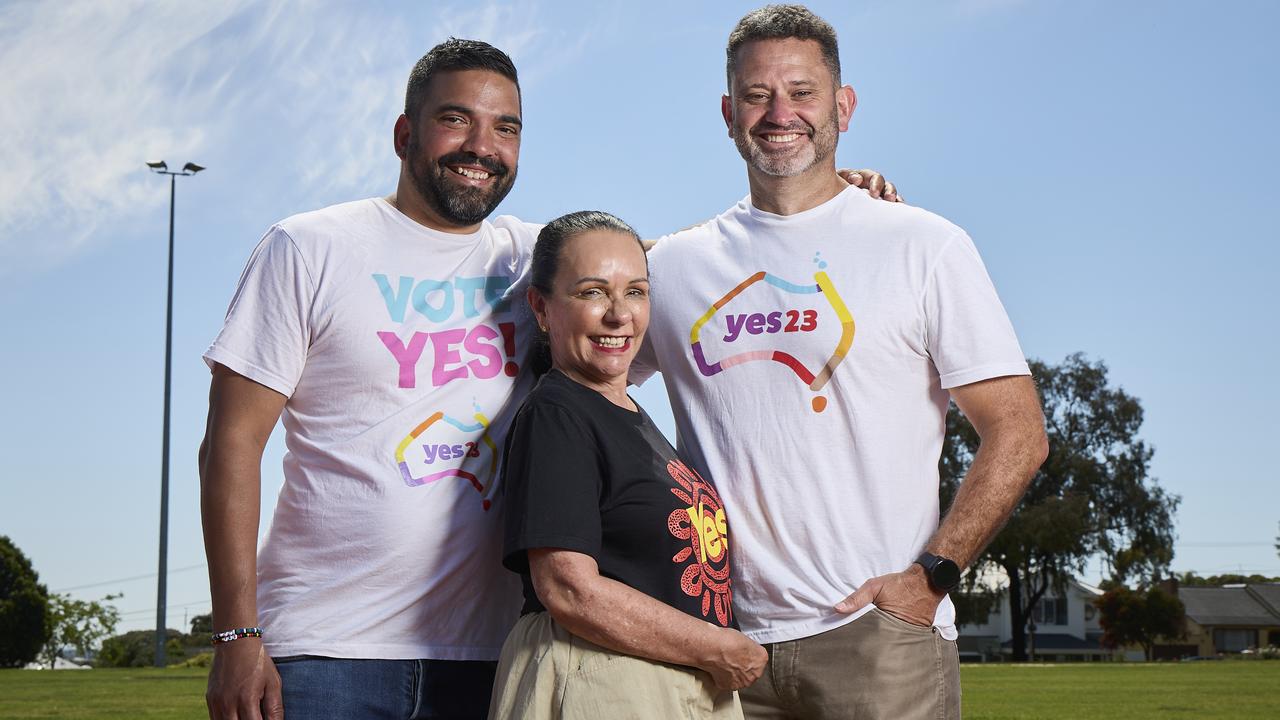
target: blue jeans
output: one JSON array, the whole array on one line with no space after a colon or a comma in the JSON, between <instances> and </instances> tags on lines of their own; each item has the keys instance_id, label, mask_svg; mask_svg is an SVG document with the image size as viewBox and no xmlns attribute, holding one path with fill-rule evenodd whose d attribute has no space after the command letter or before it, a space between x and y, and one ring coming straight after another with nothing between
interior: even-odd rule
<instances>
[{"instance_id":1,"label":"blue jeans","mask_svg":"<svg viewBox=\"0 0 1280 720\"><path fill-rule=\"evenodd\" d=\"M347 720L351 719L390 720L483 720L487 715L497 662L426 660L374 660L338 659L310 656L293 656L273 659L282 681L285 716L289 720Z\"/></svg>"}]
</instances>

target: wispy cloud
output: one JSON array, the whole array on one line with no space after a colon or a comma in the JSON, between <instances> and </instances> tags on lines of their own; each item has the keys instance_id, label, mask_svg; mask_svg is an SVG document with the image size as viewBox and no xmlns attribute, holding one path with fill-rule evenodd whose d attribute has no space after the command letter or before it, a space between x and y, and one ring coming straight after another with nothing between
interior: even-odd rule
<instances>
[{"instance_id":1,"label":"wispy cloud","mask_svg":"<svg viewBox=\"0 0 1280 720\"><path fill-rule=\"evenodd\" d=\"M252 165L254 151L288 170L292 192L302 199L385 185L391 123L402 102L404 78L413 62L434 43L450 35L483 38L508 51L517 60L525 84L537 83L555 66L573 60L583 47L583 35L547 29L538 3L460 3L453 8L435 3L397 11L346 4L280 0L276 2L162 3L121 0L112 2L10 3L0 7L0 95L8 104L0 122L0 273L22 266L46 268L115 237L112 227L167 200L141 166L143 160L163 158L172 163L215 158Z\"/></svg>"},{"instance_id":2,"label":"wispy cloud","mask_svg":"<svg viewBox=\"0 0 1280 720\"><path fill-rule=\"evenodd\" d=\"M29 3L7 4L0 12L0 90L9 107L0 117L0 225L0 259L9 260L18 252L39 254L50 260L81 248L102 218L145 201L150 194L136 175L141 160L163 150L192 153L204 144L208 130L199 123L180 121L174 99L182 89L171 82L178 50L237 11L235 3L144 6L137 2L99 3ZM32 247L22 237L25 230L49 223L62 226L56 238Z\"/></svg>"}]
</instances>

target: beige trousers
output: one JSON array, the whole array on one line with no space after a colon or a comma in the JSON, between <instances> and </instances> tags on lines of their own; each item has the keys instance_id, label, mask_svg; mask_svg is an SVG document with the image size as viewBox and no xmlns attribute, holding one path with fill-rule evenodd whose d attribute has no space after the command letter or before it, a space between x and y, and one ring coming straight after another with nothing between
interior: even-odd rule
<instances>
[{"instance_id":1,"label":"beige trousers","mask_svg":"<svg viewBox=\"0 0 1280 720\"><path fill-rule=\"evenodd\" d=\"M744 712L749 720L819 719L864 720L957 720L960 716L959 660L956 643L942 638L935 629L916 626L876 608L844 626L804 639L765 645L770 658L763 677L741 693Z\"/></svg>"},{"instance_id":2,"label":"beige trousers","mask_svg":"<svg viewBox=\"0 0 1280 720\"><path fill-rule=\"evenodd\" d=\"M675 719L742 720L742 710L736 693L718 690L706 672L690 668L655 662L610 651L571 634L554 621L547 612L524 615L509 634L500 657L489 715L490 720L526 720Z\"/></svg>"}]
</instances>

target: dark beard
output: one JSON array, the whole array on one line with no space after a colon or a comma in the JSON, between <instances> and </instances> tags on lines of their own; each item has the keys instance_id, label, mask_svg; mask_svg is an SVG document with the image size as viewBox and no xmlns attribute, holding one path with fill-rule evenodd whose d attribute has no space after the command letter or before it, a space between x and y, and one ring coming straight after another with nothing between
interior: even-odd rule
<instances>
[{"instance_id":1,"label":"dark beard","mask_svg":"<svg viewBox=\"0 0 1280 720\"><path fill-rule=\"evenodd\" d=\"M432 168L419 167L419 148L416 138L411 138L406 151L409 162L410 174L417 190L432 209L444 219L459 226L467 226L477 224L489 216L512 189L517 172L494 158L482 158L463 152L451 153L440 158ZM453 185L446 179L446 173L453 173L446 166L451 163L479 165L497 179L491 188L472 188Z\"/></svg>"}]
</instances>

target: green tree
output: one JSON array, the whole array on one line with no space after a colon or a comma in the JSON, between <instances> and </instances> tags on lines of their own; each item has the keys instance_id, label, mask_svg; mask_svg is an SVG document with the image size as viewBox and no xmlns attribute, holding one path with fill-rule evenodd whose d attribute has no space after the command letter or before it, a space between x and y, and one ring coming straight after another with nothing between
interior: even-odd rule
<instances>
[{"instance_id":1,"label":"green tree","mask_svg":"<svg viewBox=\"0 0 1280 720\"><path fill-rule=\"evenodd\" d=\"M1095 602L1100 612L1099 621L1104 631L1102 642L1105 647L1118 648L1135 643L1142 647L1146 661L1152 660L1152 649L1155 641L1160 638L1172 639L1183 637L1185 609L1182 602L1174 595L1156 586L1152 586L1144 593L1118 587L1109 590Z\"/></svg>"},{"instance_id":2,"label":"green tree","mask_svg":"<svg viewBox=\"0 0 1280 720\"><path fill-rule=\"evenodd\" d=\"M1166 572L1173 555L1173 518L1179 499L1164 492L1148 474L1153 450L1137 436L1144 416L1139 400L1120 389L1108 386L1106 366L1075 353L1055 367L1033 359L1029 361L1042 398L1051 451L1009 521L965 576L972 589L981 570L992 565L1002 569L1008 580L1014 660L1026 660L1026 629L1031 610L1050 588L1063 593L1070 578L1083 572L1089 559L1101 559L1116 584L1132 578L1143 582ZM947 416L945 444L940 462L942 503L948 507L977 450L980 440L970 424L953 405Z\"/></svg>"},{"instance_id":3,"label":"green tree","mask_svg":"<svg viewBox=\"0 0 1280 720\"><path fill-rule=\"evenodd\" d=\"M190 619L190 634L194 637L199 639L202 644L209 643L209 637L213 633L211 612L204 614L196 615Z\"/></svg>"},{"instance_id":4,"label":"green tree","mask_svg":"<svg viewBox=\"0 0 1280 720\"><path fill-rule=\"evenodd\" d=\"M80 657L86 656L97 646L100 641L114 633L120 618L118 610L110 603L122 595L108 595L99 601L89 601L77 600L66 594L56 594L50 597L49 612L51 620L52 632L41 653L42 660L53 667L59 654L67 647L73 648Z\"/></svg>"},{"instance_id":5,"label":"green tree","mask_svg":"<svg viewBox=\"0 0 1280 720\"><path fill-rule=\"evenodd\" d=\"M104 641L95 662L97 667L150 667L154 664L155 648L154 640L155 630L137 630L108 638ZM176 629L166 629L166 656L173 659L181 658L185 652L183 645L183 634Z\"/></svg>"},{"instance_id":6,"label":"green tree","mask_svg":"<svg viewBox=\"0 0 1280 720\"><path fill-rule=\"evenodd\" d=\"M0 667L18 667L34 660L50 635L48 612L48 593L25 554L6 536L0 535Z\"/></svg>"},{"instance_id":7,"label":"green tree","mask_svg":"<svg viewBox=\"0 0 1280 720\"><path fill-rule=\"evenodd\" d=\"M1189 587L1219 587L1230 584L1257 584L1280 583L1280 577L1272 577L1259 574L1244 575L1231 573L1204 577L1200 577L1193 571L1190 571L1176 575L1179 585Z\"/></svg>"}]
</instances>

